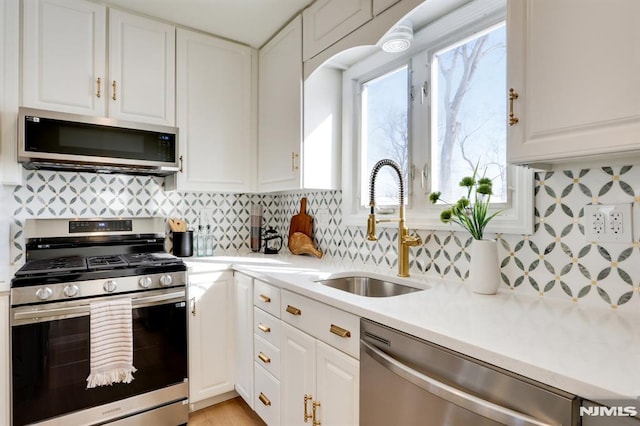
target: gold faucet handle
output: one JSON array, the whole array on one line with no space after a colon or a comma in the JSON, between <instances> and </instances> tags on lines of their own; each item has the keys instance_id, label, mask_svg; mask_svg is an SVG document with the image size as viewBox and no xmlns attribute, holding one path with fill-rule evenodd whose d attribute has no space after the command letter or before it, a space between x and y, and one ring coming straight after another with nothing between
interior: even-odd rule
<instances>
[{"instance_id":1,"label":"gold faucet handle","mask_svg":"<svg viewBox=\"0 0 640 426\"><path fill-rule=\"evenodd\" d=\"M368 218L367 225L367 240L371 241L375 241L377 240L376 231L376 219L374 214L370 214Z\"/></svg>"},{"instance_id":2,"label":"gold faucet handle","mask_svg":"<svg viewBox=\"0 0 640 426\"><path fill-rule=\"evenodd\" d=\"M422 244L421 236L417 235L405 235L402 242L408 246L417 246Z\"/></svg>"}]
</instances>

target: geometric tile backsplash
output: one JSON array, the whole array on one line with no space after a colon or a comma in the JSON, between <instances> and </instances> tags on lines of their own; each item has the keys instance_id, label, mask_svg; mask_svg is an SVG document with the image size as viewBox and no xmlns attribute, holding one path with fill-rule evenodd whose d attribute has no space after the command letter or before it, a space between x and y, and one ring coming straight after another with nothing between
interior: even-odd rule
<instances>
[{"instance_id":1,"label":"geometric tile backsplash","mask_svg":"<svg viewBox=\"0 0 640 426\"><path fill-rule=\"evenodd\" d=\"M397 257L395 228L379 229L379 242L367 242L365 224L361 227L343 226L341 220L341 191L297 191L269 194L232 194L189 192L164 192L162 178L137 176L24 170L23 186L16 186L8 198L11 204L10 257L12 265L24 263L24 237L22 231L24 219L32 217L120 217L145 216L183 217L192 225L210 225L218 252L247 252L249 248L250 207L253 202L263 205L265 226L273 226L282 236L287 235L290 217L298 212L300 197L307 196L307 212L312 215L323 207L329 212L329 226L323 227L314 221L315 244L328 256L377 266L395 273ZM624 166L535 173L535 233L529 236L497 234L502 276L502 288L549 298L560 298L578 303L618 309L640 309L640 243L635 236L633 243L587 243L584 237L584 206L588 204L640 203L640 166ZM410 264L412 274L424 274L460 282L468 278L470 236L453 227L451 231L418 231L424 243L411 249Z\"/></svg>"}]
</instances>

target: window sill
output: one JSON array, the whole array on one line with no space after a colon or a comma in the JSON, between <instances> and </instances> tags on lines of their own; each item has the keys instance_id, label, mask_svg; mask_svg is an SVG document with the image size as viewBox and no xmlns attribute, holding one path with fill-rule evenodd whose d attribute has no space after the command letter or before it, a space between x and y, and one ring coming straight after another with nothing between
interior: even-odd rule
<instances>
[{"instance_id":1,"label":"window sill","mask_svg":"<svg viewBox=\"0 0 640 426\"><path fill-rule=\"evenodd\" d=\"M512 207L503 211L490 222L485 231L491 233L531 235L534 229L534 197L533 170L523 167L515 167L513 183L513 188L517 188L512 195ZM408 229L428 230L461 231L461 227L454 223L441 223L439 216L439 210L434 209L429 212L421 213L406 211L406 218ZM343 204L342 208L343 214L342 223L347 226L366 226L368 215L364 208L355 213L348 213L354 210L350 195L343 191ZM388 218L394 218L398 215L397 211L392 214L377 215L377 219ZM377 225L386 228L392 228L397 227L397 223L390 223L384 222Z\"/></svg>"}]
</instances>

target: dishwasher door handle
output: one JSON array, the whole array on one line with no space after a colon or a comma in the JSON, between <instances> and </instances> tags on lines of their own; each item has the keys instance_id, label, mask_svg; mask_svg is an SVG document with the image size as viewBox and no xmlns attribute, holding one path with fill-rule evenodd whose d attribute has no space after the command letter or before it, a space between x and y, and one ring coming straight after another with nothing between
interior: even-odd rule
<instances>
[{"instance_id":1,"label":"dishwasher door handle","mask_svg":"<svg viewBox=\"0 0 640 426\"><path fill-rule=\"evenodd\" d=\"M526 415L490 402L438 381L398 361L365 341L361 340L361 346L370 357L387 369L404 379L418 386L428 392L465 409L503 424L523 426L553 426Z\"/></svg>"}]
</instances>

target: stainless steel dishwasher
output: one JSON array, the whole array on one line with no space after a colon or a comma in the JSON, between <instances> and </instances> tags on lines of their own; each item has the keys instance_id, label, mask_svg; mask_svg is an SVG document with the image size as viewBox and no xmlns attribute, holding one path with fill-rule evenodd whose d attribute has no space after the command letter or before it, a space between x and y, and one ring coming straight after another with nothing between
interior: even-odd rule
<instances>
[{"instance_id":1,"label":"stainless steel dishwasher","mask_svg":"<svg viewBox=\"0 0 640 426\"><path fill-rule=\"evenodd\" d=\"M575 396L520 376L366 319L361 319L360 362L360 424L368 426L411 425L430 426L481 426L498 425L531 426L553 425L574 426L580 424L579 409L579 399Z\"/></svg>"}]
</instances>

